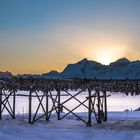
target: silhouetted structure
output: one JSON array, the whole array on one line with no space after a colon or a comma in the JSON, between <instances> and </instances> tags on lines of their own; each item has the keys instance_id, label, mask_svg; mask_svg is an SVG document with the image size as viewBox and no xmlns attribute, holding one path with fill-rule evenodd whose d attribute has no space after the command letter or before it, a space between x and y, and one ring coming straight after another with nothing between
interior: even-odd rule
<instances>
[{"instance_id":1,"label":"silhouetted structure","mask_svg":"<svg viewBox=\"0 0 140 140\"><path fill-rule=\"evenodd\" d=\"M44 117L48 121L50 118L53 111L57 112L57 120L61 120L67 116L67 115L72 114L82 121L88 126L92 126L92 114L94 114L96 119L97 123L101 123L103 121L107 121L107 96L108 98L107 92L121 92L126 94L127 96L130 92L132 96L133 95L139 95L140 93L140 80L128 80L130 79L122 80L112 80L114 79L107 80L87 79L77 79L63 80L41 79L35 79L31 78L25 79L17 78L14 78L10 79L1 79L0 82L0 119L2 119L2 114L4 110L5 109L6 109L10 116L14 119L15 119L15 115L16 97L19 96L24 96L29 98L29 123L32 124L37 121ZM87 109L88 113L88 120L86 120L79 115L74 112L78 107L83 106ZM64 104L73 99L80 104L79 105L74 107L71 111L67 106ZM36 110L34 114L32 112L32 99L34 98L38 99L39 103ZM87 92L88 90L88 94L84 101L80 101L77 97L77 95L79 95L83 92ZM69 98L64 101L60 101L62 96L68 96ZM18 94L17 91L26 91L29 93L27 94ZM43 114L38 114L38 112L41 107L43 111ZM49 108L49 104L51 100L52 104L52 106L50 110ZM63 109L67 110L67 113L63 114ZM46 102L44 106L43 102L43 100L44 98ZM73 94L70 92L74 90L75 91ZM9 102L10 98L14 99L13 100ZM84 103L88 102L88 105ZM55 93L52 91L56 91Z\"/></svg>"}]
</instances>

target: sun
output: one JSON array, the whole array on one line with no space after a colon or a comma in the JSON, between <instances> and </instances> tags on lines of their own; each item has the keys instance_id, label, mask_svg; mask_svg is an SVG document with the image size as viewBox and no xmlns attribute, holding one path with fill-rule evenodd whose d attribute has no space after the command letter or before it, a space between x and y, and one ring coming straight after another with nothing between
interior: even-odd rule
<instances>
[{"instance_id":1,"label":"sun","mask_svg":"<svg viewBox=\"0 0 140 140\"><path fill-rule=\"evenodd\" d=\"M95 56L97 61L105 65L109 65L110 63L116 61L119 57L120 59L120 57L122 53L122 52L119 48L118 46L118 48L116 47L117 48L111 47L107 47L96 51L96 55Z\"/></svg>"},{"instance_id":2,"label":"sun","mask_svg":"<svg viewBox=\"0 0 140 140\"><path fill-rule=\"evenodd\" d=\"M102 52L99 54L99 60L102 64L106 65L110 64L113 60L113 57L111 53L106 51Z\"/></svg>"},{"instance_id":3,"label":"sun","mask_svg":"<svg viewBox=\"0 0 140 140\"><path fill-rule=\"evenodd\" d=\"M97 46L90 49L92 50L88 51L88 56L89 54L90 58L102 64L107 65L108 65L113 62L125 56L126 49L124 48L126 48L125 45L102 45L104 46L98 45L100 46Z\"/></svg>"}]
</instances>

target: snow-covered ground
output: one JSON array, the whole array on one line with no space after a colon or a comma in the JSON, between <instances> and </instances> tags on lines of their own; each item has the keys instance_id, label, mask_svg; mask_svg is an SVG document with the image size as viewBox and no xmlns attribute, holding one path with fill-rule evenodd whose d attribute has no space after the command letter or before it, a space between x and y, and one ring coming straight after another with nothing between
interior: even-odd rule
<instances>
[{"instance_id":1,"label":"snow-covered ground","mask_svg":"<svg viewBox=\"0 0 140 140\"><path fill-rule=\"evenodd\" d=\"M103 124L96 124L94 120L93 119L92 127L86 127L84 123L74 118L68 118L59 121L55 119L51 119L49 122L45 121L36 122L36 123L32 125L28 124L27 120L21 119L12 120L10 119L4 119L0 121L0 140L140 140L140 112L128 112L129 119L125 120L125 116L126 117L124 112L110 112L109 114L109 118L108 122L104 122Z\"/></svg>"},{"instance_id":2,"label":"snow-covered ground","mask_svg":"<svg viewBox=\"0 0 140 140\"><path fill-rule=\"evenodd\" d=\"M136 97L129 96L125 96L122 94L115 94L108 98L108 111L109 109L108 118L108 122L104 122L103 124L96 124L96 123L93 115L92 126L93 127L86 127L86 126L82 121L78 120L74 117L71 115L64 119L59 121L57 120L55 114L52 116L50 121L48 122L44 120L39 121L32 125L28 124L27 118L28 108L28 98L24 98L18 97L16 100L17 107L16 108L16 112L17 116L16 120L11 120L9 116L5 111L5 115L3 116L3 120L0 120L0 140L140 140L140 111L123 111L127 109L131 110L133 110L139 107L140 107L140 102L139 104L140 96L134 96ZM87 119L87 115L86 111L88 111L84 108L82 107L75 111L79 114L85 119ZM75 105L79 104L73 100L71 100L66 106L70 108L71 110ZM79 96L78 99L83 100L87 95L82 94L84 95ZM69 97L64 97L61 101L65 100ZM33 108L33 112L36 105L36 104L34 104ZM33 102L37 103L36 99ZM40 109L40 113L42 112Z\"/></svg>"}]
</instances>

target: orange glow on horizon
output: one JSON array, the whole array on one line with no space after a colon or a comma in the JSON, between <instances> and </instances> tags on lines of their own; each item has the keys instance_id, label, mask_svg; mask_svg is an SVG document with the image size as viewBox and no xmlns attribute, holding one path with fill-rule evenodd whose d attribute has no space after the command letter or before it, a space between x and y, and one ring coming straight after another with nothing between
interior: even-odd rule
<instances>
[{"instance_id":1,"label":"orange glow on horizon","mask_svg":"<svg viewBox=\"0 0 140 140\"><path fill-rule=\"evenodd\" d=\"M108 65L112 62L116 61L116 60L121 58L125 56L125 50L124 48L126 47L116 46L112 47L106 46L108 47L102 47L102 49L95 49L97 50L93 53L94 57L95 60L105 65Z\"/></svg>"},{"instance_id":2,"label":"orange glow on horizon","mask_svg":"<svg viewBox=\"0 0 140 140\"><path fill-rule=\"evenodd\" d=\"M70 64L75 63L85 58L107 65L112 62L116 61L118 59L125 57L131 60L135 60L140 59L140 52L138 48L137 49L132 47L133 45L130 39L122 36L116 33L112 33L105 35L101 31L83 30L76 27L71 28L67 27L62 27L58 30L53 31L52 30L48 37L46 31L42 34L43 37L34 41L33 44L28 40L28 34L26 38L24 35L15 36L12 38L7 38L8 42L5 41L4 46L12 46L7 48L8 50L3 49L3 54L1 51L0 60L1 67L0 71L9 71L15 74L39 74L46 73L52 70L56 70L61 73L67 65ZM32 44L32 48L24 48L24 46L30 46ZM19 49L18 46L23 47ZM12 42L16 39L17 41Z\"/></svg>"}]
</instances>

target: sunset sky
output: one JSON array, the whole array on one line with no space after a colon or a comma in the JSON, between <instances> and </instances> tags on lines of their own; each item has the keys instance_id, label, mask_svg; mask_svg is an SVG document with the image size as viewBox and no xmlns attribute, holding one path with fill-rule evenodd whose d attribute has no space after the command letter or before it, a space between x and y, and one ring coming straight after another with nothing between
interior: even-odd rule
<instances>
[{"instance_id":1,"label":"sunset sky","mask_svg":"<svg viewBox=\"0 0 140 140\"><path fill-rule=\"evenodd\" d=\"M140 59L140 0L0 0L0 71L9 71L15 74L30 73L36 74L41 73L45 73L51 70L55 70L62 71L67 64L76 62L84 58L97 61L103 64L107 64L120 58L125 57L131 60L136 60Z\"/></svg>"}]
</instances>

